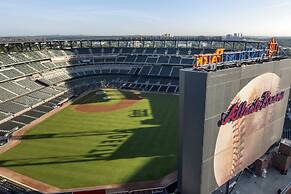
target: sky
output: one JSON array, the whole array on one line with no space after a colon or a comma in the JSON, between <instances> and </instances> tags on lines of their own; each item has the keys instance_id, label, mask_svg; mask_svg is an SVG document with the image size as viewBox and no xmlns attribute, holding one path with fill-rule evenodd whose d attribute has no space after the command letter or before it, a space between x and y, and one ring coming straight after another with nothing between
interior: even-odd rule
<instances>
[{"instance_id":1,"label":"sky","mask_svg":"<svg viewBox=\"0 0 291 194\"><path fill-rule=\"evenodd\" d=\"M244 35L269 36L291 36L291 0L186 0L0 0L0 36L44 35L154 35L160 35L166 33L173 35L224 35L230 33L238 32Z\"/></svg>"}]
</instances>

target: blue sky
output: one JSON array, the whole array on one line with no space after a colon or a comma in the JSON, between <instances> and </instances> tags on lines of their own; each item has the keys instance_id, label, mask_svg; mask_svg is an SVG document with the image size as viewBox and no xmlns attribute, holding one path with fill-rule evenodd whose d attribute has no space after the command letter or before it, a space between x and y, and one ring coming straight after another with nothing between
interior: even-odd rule
<instances>
[{"instance_id":1,"label":"blue sky","mask_svg":"<svg viewBox=\"0 0 291 194\"><path fill-rule=\"evenodd\" d=\"M0 36L37 35L57 34L70 35L82 34L87 35L135 35L139 34L148 35L159 35L163 33L169 33L173 35L223 35L227 33L239 32L248 35L291 36L291 0L182 0L0 0Z\"/></svg>"}]
</instances>

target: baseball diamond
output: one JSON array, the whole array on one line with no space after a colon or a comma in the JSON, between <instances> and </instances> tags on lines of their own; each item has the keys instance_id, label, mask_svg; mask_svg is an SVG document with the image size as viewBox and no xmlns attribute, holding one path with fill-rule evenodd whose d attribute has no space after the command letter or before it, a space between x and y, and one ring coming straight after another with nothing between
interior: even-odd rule
<instances>
[{"instance_id":1,"label":"baseball diamond","mask_svg":"<svg viewBox=\"0 0 291 194\"><path fill-rule=\"evenodd\" d=\"M142 181L159 179L172 172L176 169L177 123L177 105L178 99L176 95L168 95L148 94L132 91L125 91L113 89L105 89L98 93L94 91L75 101L67 107L33 127L21 137L13 136L22 140L20 144L1 155L0 160L1 167L7 168L24 175L62 189ZM119 104L125 101L123 107Z\"/></svg>"}]
</instances>

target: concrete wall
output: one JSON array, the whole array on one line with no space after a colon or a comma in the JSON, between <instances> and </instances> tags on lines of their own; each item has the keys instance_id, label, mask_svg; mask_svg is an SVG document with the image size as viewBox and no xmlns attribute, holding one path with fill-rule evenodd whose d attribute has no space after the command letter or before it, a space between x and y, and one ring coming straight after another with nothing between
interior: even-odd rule
<instances>
[{"instance_id":1,"label":"concrete wall","mask_svg":"<svg viewBox=\"0 0 291 194\"><path fill-rule=\"evenodd\" d=\"M282 60L258 64L210 72L195 71L191 69L184 69L180 71L180 125L179 140L178 171L179 188L182 194L210 193L223 183L220 183L214 173L214 157L220 128L217 124L220 119L221 114L227 110L238 93L255 78L266 73L275 73L280 79L278 91L286 91L283 100L273 105L274 109L268 121L266 121L256 137L260 137L256 144L255 155L261 156L266 149L276 141L278 141L282 132L283 124L288 98L291 81L291 60ZM248 153L242 152L244 157L248 157ZM266 86L272 80L266 80ZM252 113L253 121L256 113ZM231 163L226 156L226 162ZM243 127L250 128L248 124ZM216 174L220 171L216 169ZM246 129L250 131L253 129Z\"/></svg>"}]
</instances>

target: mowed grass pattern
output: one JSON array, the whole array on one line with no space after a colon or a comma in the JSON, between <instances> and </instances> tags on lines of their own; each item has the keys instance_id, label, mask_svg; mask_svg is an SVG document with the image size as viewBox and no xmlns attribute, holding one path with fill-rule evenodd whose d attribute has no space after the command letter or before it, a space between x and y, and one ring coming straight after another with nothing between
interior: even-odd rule
<instances>
[{"instance_id":1,"label":"mowed grass pattern","mask_svg":"<svg viewBox=\"0 0 291 194\"><path fill-rule=\"evenodd\" d=\"M121 183L151 180L160 178L176 169L177 130L178 128L178 97L173 95L141 94L144 98L130 107L110 112L98 113L85 113L75 112L71 105L31 129L24 137L23 142L0 156L0 166L8 168L25 175L55 186L62 188L72 188ZM111 90L112 95L120 95L121 93L116 90Z\"/></svg>"}]
</instances>

